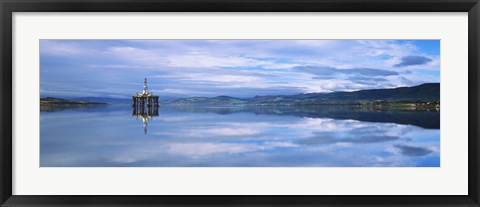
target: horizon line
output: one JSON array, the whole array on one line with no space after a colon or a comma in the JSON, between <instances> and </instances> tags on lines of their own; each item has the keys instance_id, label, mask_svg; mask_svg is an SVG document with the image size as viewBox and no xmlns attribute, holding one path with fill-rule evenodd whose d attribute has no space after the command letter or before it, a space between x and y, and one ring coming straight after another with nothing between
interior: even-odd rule
<instances>
[{"instance_id":1,"label":"horizon line","mask_svg":"<svg viewBox=\"0 0 480 207\"><path fill-rule=\"evenodd\" d=\"M190 98L209 98L226 97L242 99L259 97L278 96L291 96L295 95L316 94L321 94L340 93L344 92L346 93L362 91L377 90L385 90L403 88L407 88L416 87L427 84L440 84L440 82L427 82L429 83L424 83L417 85L409 86L405 86L390 88L381 88L367 89L351 91L341 91L323 92L301 93L294 94L288 95L277 94L275 95L256 95L243 98L240 98L232 96L227 95L207 96L192 96L182 97L162 98L165 99L169 99ZM120 99L130 99L129 97L121 98L115 98L103 96L80 96L82 97L76 96L56 96L47 95L43 96L40 96L40 99L45 98L78 98L99 98ZM161 95L159 99L162 99Z\"/></svg>"}]
</instances>

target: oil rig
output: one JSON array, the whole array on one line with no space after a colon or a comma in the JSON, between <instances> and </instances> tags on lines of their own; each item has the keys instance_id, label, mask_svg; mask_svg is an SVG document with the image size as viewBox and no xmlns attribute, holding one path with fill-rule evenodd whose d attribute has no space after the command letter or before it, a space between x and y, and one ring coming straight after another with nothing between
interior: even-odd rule
<instances>
[{"instance_id":1,"label":"oil rig","mask_svg":"<svg viewBox=\"0 0 480 207\"><path fill-rule=\"evenodd\" d=\"M153 93L149 92L148 91L147 78L145 78L144 80L144 84L143 91L140 93L135 94L137 95L132 96L132 106L138 106L143 107L146 105L147 107L152 106L158 106L159 104L159 96L154 96Z\"/></svg>"},{"instance_id":2,"label":"oil rig","mask_svg":"<svg viewBox=\"0 0 480 207\"><path fill-rule=\"evenodd\" d=\"M152 95L154 94L148 91L147 78L145 78L144 81L144 85L143 90L141 93L137 93L133 96L132 97L132 116L139 118L143 120L144 134L148 134L147 133L148 120L152 119L154 116L158 116L159 96Z\"/></svg>"}]
</instances>

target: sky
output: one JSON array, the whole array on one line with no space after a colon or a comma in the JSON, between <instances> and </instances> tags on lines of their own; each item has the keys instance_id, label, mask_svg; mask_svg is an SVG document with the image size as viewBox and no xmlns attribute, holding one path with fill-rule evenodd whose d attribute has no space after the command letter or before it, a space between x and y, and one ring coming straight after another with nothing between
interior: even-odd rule
<instances>
[{"instance_id":1,"label":"sky","mask_svg":"<svg viewBox=\"0 0 480 207\"><path fill-rule=\"evenodd\" d=\"M389 88L419 85L423 83L440 82L440 40L435 40L40 40L40 93L42 97L50 96L57 97L92 97L129 98L137 92L142 92L144 78L148 79L149 91L161 98L174 98L200 96L211 97L224 95L243 98L261 95L288 95L306 93L324 93L338 91L353 91L366 89Z\"/></svg>"}]
</instances>

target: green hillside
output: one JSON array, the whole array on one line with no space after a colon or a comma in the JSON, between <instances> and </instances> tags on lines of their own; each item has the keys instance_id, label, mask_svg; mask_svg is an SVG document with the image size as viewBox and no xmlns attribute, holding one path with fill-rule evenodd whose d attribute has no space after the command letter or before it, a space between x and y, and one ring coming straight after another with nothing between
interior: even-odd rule
<instances>
[{"instance_id":1,"label":"green hillside","mask_svg":"<svg viewBox=\"0 0 480 207\"><path fill-rule=\"evenodd\" d=\"M340 105L350 105L354 104L369 105L381 105L416 104L439 104L440 100L440 83L427 83L421 85L410 87L402 87L390 89L381 89L363 90L351 92L314 93L290 95L256 96L252 98L237 98L226 96L220 96L211 98L205 97L197 97L183 98L171 100L163 100L161 104L174 105L243 105L247 106L264 105L282 106L297 105L327 105L331 104Z\"/></svg>"}]
</instances>

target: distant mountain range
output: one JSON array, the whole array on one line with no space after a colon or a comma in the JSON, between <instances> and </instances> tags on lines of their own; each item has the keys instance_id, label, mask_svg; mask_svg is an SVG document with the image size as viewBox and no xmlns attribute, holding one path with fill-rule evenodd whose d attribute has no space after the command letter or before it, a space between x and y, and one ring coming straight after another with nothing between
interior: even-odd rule
<instances>
[{"instance_id":1,"label":"distant mountain range","mask_svg":"<svg viewBox=\"0 0 480 207\"><path fill-rule=\"evenodd\" d=\"M250 98L239 98L228 96L206 97L195 97L171 99L160 99L160 105L208 105L213 106L217 105L228 106L228 105L249 106L263 105L268 106L284 106L307 105L341 105L364 104L378 104L401 103L440 103L440 83L426 83L417 86L409 87L401 87L390 89L378 89L362 90L350 92L312 93L289 95L280 95L258 96ZM73 99L93 102L112 103L130 104L132 99L94 97L83 97Z\"/></svg>"},{"instance_id":2,"label":"distant mountain range","mask_svg":"<svg viewBox=\"0 0 480 207\"><path fill-rule=\"evenodd\" d=\"M314 93L291 95L282 95L256 96L252 98L237 98L228 96L208 97L197 97L183 98L168 100L161 100L160 104L169 105L244 105L248 106L263 105L281 106L298 105L327 105L331 104L340 105L363 104L396 103L419 103L431 102L440 103L440 83L427 83L421 85L410 87L402 87L391 89L379 89L363 90L351 92Z\"/></svg>"},{"instance_id":3,"label":"distant mountain range","mask_svg":"<svg viewBox=\"0 0 480 207\"><path fill-rule=\"evenodd\" d=\"M74 100L78 100L94 102L99 102L113 104L113 103L120 104L118 103L127 104L131 104L132 102L132 100L131 99L121 98L116 98L98 97L80 97L76 98L71 98Z\"/></svg>"},{"instance_id":4,"label":"distant mountain range","mask_svg":"<svg viewBox=\"0 0 480 207\"><path fill-rule=\"evenodd\" d=\"M45 98L41 98L40 100L40 104L43 105L100 105L105 104L107 103L91 101L83 100L71 100L60 98L51 97L47 97Z\"/></svg>"}]
</instances>

